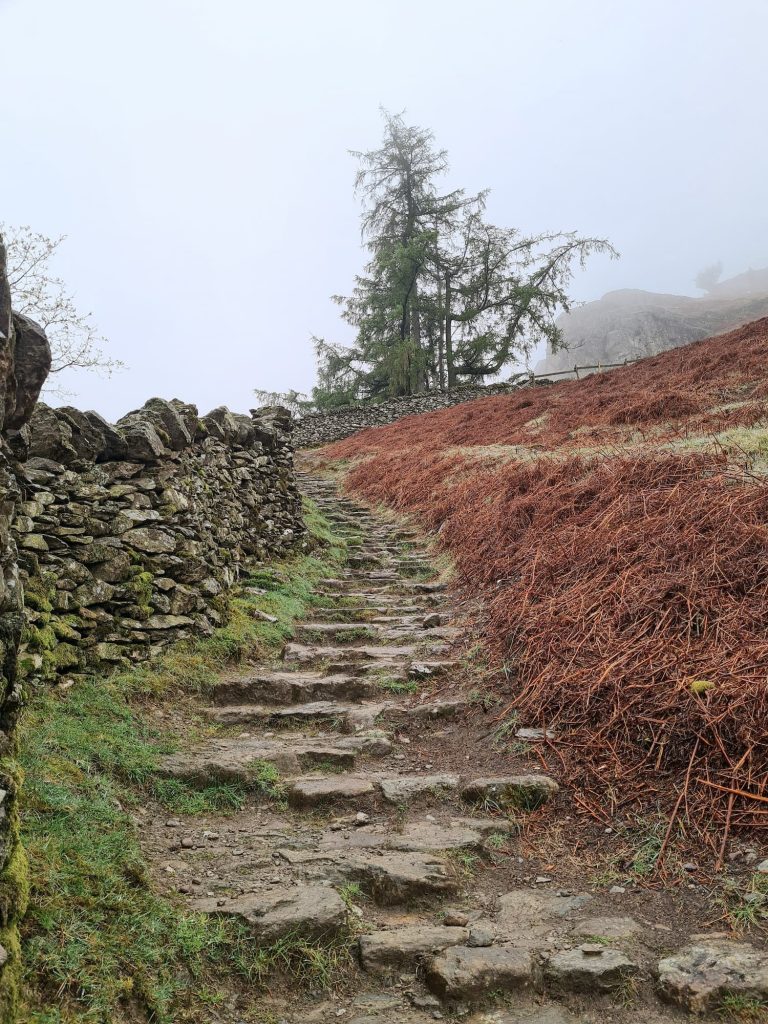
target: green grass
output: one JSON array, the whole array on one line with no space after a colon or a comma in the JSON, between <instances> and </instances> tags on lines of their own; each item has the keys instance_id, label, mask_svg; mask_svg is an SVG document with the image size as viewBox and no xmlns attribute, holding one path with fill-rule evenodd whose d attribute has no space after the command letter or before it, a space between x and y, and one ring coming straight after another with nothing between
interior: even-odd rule
<instances>
[{"instance_id":1,"label":"green grass","mask_svg":"<svg viewBox=\"0 0 768 1024\"><path fill-rule=\"evenodd\" d=\"M729 925L736 931L743 931L768 925L768 876L757 873L746 879L730 879L725 882L721 898Z\"/></svg>"},{"instance_id":2,"label":"green grass","mask_svg":"<svg viewBox=\"0 0 768 1024\"><path fill-rule=\"evenodd\" d=\"M378 679L377 684L388 691L398 695L415 693L419 688L419 683L414 680L404 680L385 676Z\"/></svg>"},{"instance_id":3,"label":"green grass","mask_svg":"<svg viewBox=\"0 0 768 1024\"><path fill-rule=\"evenodd\" d=\"M764 1024L768 1019L768 1003L763 1000L734 994L729 994L724 997L717 1011L719 1016L729 1021L740 1022L747 1024Z\"/></svg>"},{"instance_id":4,"label":"green grass","mask_svg":"<svg viewBox=\"0 0 768 1024\"><path fill-rule=\"evenodd\" d=\"M345 550L312 508L307 518L324 548L254 574L250 582L268 591L262 595L245 594L231 602L229 623L211 637L177 646L152 663L112 677L80 681L64 694L45 687L34 692L21 722L21 749L26 781L23 791L23 837L31 863L31 907L23 929L26 1004L20 1020L34 1024L99 1024L140 1021L162 1024L209 1019L203 1008L218 1005L226 996L228 983L258 987L276 969L318 988L327 987L349 960L350 938L312 944L292 936L269 948L260 947L243 922L189 913L152 890L135 825L149 796L179 814L237 811L247 797L241 786L213 782L199 789L156 774L159 758L179 747L178 713L190 704L189 736L196 736L191 694L206 693L223 668L248 659L276 657L296 618L313 602L312 582L338 569ZM270 762L254 761L250 789L280 795L280 778ZM265 623L252 618L253 607L278 616L278 623ZM164 707L175 714L173 730L151 711Z\"/></svg>"}]
</instances>

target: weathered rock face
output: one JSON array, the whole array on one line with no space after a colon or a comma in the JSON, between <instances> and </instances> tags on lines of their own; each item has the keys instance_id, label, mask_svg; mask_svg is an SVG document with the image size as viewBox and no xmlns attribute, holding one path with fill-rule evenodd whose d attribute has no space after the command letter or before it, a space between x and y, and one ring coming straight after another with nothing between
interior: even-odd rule
<instances>
[{"instance_id":1,"label":"weathered rock face","mask_svg":"<svg viewBox=\"0 0 768 1024\"><path fill-rule=\"evenodd\" d=\"M25 581L27 617L20 655L22 673L51 678L64 673L144 659L164 645L195 633L206 633L222 622L221 596L247 565L283 554L301 540L304 530L292 466L291 420L284 410L268 408L243 417L220 408L200 419L194 406L154 398L112 427L95 413L38 404L16 443L28 451L21 478L24 496L13 525Z\"/></svg>"},{"instance_id":2,"label":"weathered rock face","mask_svg":"<svg viewBox=\"0 0 768 1024\"><path fill-rule=\"evenodd\" d=\"M536 365L536 373L553 373L569 370L576 364L581 366L647 357L732 329L768 314L768 275L764 272L752 278L748 275L725 282L709 295L701 298L628 289L609 292L600 299L575 308L557 319L567 348L548 355Z\"/></svg>"},{"instance_id":3,"label":"weathered rock face","mask_svg":"<svg viewBox=\"0 0 768 1024\"><path fill-rule=\"evenodd\" d=\"M20 497L13 456L7 442L7 431L21 427L34 404L50 365L50 351L44 333L30 321L12 314L9 288L5 270L5 249L0 235L0 1022L14 1020L20 975L17 924L25 910L28 892L26 861L19 841L16 802L20 774L14 761L16 721L20 704L20 693L17 675L17 654L23 623L22 591L15 543L11 529Z\"/></svg>"}]
</instances>

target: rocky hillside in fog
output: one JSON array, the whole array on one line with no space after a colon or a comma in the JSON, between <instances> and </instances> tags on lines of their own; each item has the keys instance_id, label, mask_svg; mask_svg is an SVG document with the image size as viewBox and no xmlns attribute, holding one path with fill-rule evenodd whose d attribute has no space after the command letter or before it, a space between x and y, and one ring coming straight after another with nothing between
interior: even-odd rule
<instances>
[{"instance_id":1,"label":"rocky hillside in fog","mask_svg":"<svg viewBox=\"0 0 768 1024\"><path fill-rule=\"evenodd\" d=\"M536 373L544 373L567 369L575 364L586 365L601 362L609 363L651 355L698 340L760 318L768 314L768 269L752 270L717 284L705 297L693 297L626 289L610 292L598 300L574 309L560 318L559 325L563 331L567 349L548 356L537 365Z\"/></svg>"}]
</instances>

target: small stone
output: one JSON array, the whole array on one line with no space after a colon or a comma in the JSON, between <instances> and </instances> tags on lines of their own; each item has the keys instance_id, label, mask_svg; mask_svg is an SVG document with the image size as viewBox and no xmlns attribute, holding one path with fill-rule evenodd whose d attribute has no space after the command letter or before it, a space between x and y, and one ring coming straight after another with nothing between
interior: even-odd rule
<instances>
[{"instance_id":1,"label":"small stone","mask_svg":"<svg viewBox=\"0 0 768 1024\"><path fill-rule=\"evenodd\" d=\"M609 889L609 893L613 895L621 895L626 892L626 888L621 886L615 885Z\"/></svg>"},{"instance_id":2,"label":"small stone","mask_svg":"<svg viewBox=\"0 0 768 1024\"><path fill-rule=\"evenodd\" d=\"M768 874L768 859L766 859L756 865L755 871L762 874Z\"/></svg>"},{"instance_id":3,"label":"small stone","mask_svg":"<svg viewBox=\"0 0 768 1024\"><path fill-rule=\"evenodd\" d=\"M443 918L443 923L447 926L466 927L469 921L468 915L463 912L457 910L455 911L447 911Z\"/></svg>"},{"instance_id":4,"label":"small stone","mask_svg":"<svg viewBox=\"0 0 768 1024\"><path fill-rule=\"evenodd\" d=\"M195 847L195 841L188 837L183 837L180 844L182 848L187 849L191 849Z\"/></svg>"},{"instance_id":5,"label":"small stone","mask_svg":"<svg viewBox=\"0 0 768 1024\"><path fill-rule=\"evenodd\" d=\"M206 830L202 832L203 838L213 841L220 839L219 833L211 831Z\"/></svg>"},{"instance_id":6,"label":"small stone","mask_svg":"<svg viewBox=\"0 0 768 1024\"><path fill-rule=\"evenodd\" d=\"M585 955L592 956L600 956L604 951L604 947L598 943L583 943L579 948Z\"/></svg>"},{"instance_id":7,"label":"small stone","mask_svg":"<svg viewBox=\"0 0 768 1024\"><path fill-rule=\"evenodd\" d=\"M492 946L496 939L497 933L496 927L489 922L478 922L470 927L470 933L467 945L474 948L482 948Z\"/></svg>"},{"instance_id":8,"label":"small stone","mask_svg":"<svg viewBox=\"0 0 768 1024\"><path fill-rule=\"evenodd\" d=\"M179 828L182 824L181 820L177 818L173 818L166 821L166 827L171 828Z\"/></svg>"}]
</instances>

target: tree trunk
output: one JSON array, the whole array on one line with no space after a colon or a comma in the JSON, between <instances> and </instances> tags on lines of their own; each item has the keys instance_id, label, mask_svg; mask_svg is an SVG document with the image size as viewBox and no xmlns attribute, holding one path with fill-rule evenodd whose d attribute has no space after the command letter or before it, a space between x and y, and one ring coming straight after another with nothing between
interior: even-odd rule
<instances>
[{"instance_id":1,"label":"tree trunk","mask_svg":"<svg viewBox=\"0 0 768 1024\"><path fill-rule=\"evenodd\" d=\"M418 283L414 282L411 294L411 321L410 344L411 355L410 360L410 390L412 394L421 393L424 389L424 377L421 354L421 329L419 303Z\"/></svg>"},{"instance_id":2,"label":"tree trunk","mask_svg":"<svg viewBox=\"0 0 768 1024\"><path fill-rule=\"evenodd\" d=\"M451 281L450 274L446 272L445 283L445 355L447 371L447 382L449 388L453 386L456 381L453 356L452 335L451 300Z\"/></svg>"}]
</instances>

